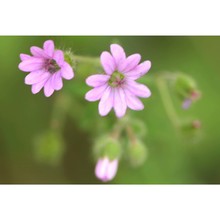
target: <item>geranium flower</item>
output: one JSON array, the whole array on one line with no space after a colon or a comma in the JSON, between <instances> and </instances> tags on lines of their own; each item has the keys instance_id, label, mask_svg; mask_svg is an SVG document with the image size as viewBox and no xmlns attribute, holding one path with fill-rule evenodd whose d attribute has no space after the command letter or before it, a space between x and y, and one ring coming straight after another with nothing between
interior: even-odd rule
<instances>
[{"instance_id":1,"label":"geranium flower","mask_svg":"<svg viewBox=\"0 0 220 220\"><path fill-rule=\"evenodd\" d=\"M46 97L51 96L55 90L60 90L63 86L62 78L69 80L74 77L74 73L71 67L64 59L64 53L60 50L55 50L54 46L54 42L52 40L48 40L44 42L43 49L40 48L33 45L30 49L32 56L24 54L20 54L21 61L22 61L19 65L19 69L25 72L30 72L25 78L25 84L32 85L32 93L34 94L38 93L44 86L44 93Z\"/></svg>"},{"instance_id":2,"label":"geranium flower","mask_svg":"<svg viewBox=\"0 0 220 220\"><path fill-rule=\"evenodd\" d=\"M95 87L85 94L85 99L92 102L95 101L100 100L99 105L99 114L102 116L106 116L111 110L113 107L117 117L122 117L125 115L127 107L133 110L143 110L144 106L138 97L148 98L151 94L151 93L148 87L135 81L136 80L148 72L151 67L151 61L146 61L140 64L141 56L138 54L133 54L126 58L126 54L121 46L113 43L110 47L111 53L107 52L106 51L102 53L100 58L102 66L106 74L97 74L90 76L86 79L86 83L90 86Z\"/></svg>"}]
</instances>

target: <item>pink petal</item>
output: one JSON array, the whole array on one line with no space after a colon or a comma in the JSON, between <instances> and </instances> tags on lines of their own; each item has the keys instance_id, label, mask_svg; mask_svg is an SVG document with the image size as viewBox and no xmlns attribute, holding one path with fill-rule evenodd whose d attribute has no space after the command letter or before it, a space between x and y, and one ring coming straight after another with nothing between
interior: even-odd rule
<instances>
[{"instance_id":1,"label":"pink petal","mask_svg":"<svg viewBox=\"0 0 220 220\"><path fill-rule=\"evenodd\" d=\"M103 70L104 69L106 74L110 75L114 72L116 68L114 59L113 58L110 53L105 51L105 52L102 53L100 58L102 66L103 66Z\"/></svg>"},{"instance_id":2,"label":"pink petal","mask_svg":"<svg viewBox=\"0 0 220 220\"><path fill-rule=\"evenodd\" d=\"M150 92L149 88L142 84L136 82L132 80L128 80L128 78L125 85L124 85L126 89L127 89L134 95L141 97L147 98L151 96L151 90Z\"/></svg>"},{"instance_id":3,"label":"pink petal","mask_svg":"<svg viewBox=\"0 0 220 220\"><path fill-rule=\"evenodd\" d=\"M110 47L111 52L115 62L117 68L120 69L121 69L124 61L125 61L126 57L124 50L120 45L116 44L112 44Z\"/></svg>"},{"instance_id":4,"label":"pink petal","mask_svg":"<svg viewBox=\"0 0 220 220\"><path fill-rule=\"evenodd\" d=\"M114 160L110 162L107 168L108 168L107 171L106 176L106 180L110 181L111 180L114 178L117 172L118 166L118 160Z\"/></svg>"},{"instance_id":5,"label":"pink petal","mask_svg":"<svg viewBox=\"0 0 220 220\"><path fill-rule=\"evenodd\" d=\"M100 100L98 108L99 108L99 114L102 116L104 116L108 114L112 108L113 107L114 95L114 94L111 87L109 86L104 92L102 98L101 96L101 100Z\"/></svg>"},{"instance_id":6,"label":"pink petal","mask_svg":"<svg viewBox=\"0 0 220 220\"><path fill-rule=\"evenodd\" d=\"M66 62L64 62L61 69L61 73L62 77L68 80L72 79L74 76L74 74L73 70L70 65Z\"/></svg>"},{"instance_id":7,"label":"pink petal","mask_svg":"<svg viewBox=\"0 0 220 220\"><path fill-rule=\"evenodd\" d=\"M95 174L97 177L98 178L102 180L103 181L107 180L106 179L106 173L109 161L108 158L103 158L105 159L99 159L96 166L95 170Z\"/></svg>"},{"instance_id":8,"label":"pink petal","mask_svg":"<svg viewBox=\"0 0 220 220\"><path fill-rule=\"evenodd\" d=\"M120 71L124 73L125 73L134 69L139 63L141 59L141 56L138 54L134 54L126 58L125 62L124 63L125 67L121 70Z\"/></svg>"},{"instance_id":9,"label":"pink petal","mask_svg":"<svg viewBox=\"0 0 220 220\"><path fill-rule=\"evenodd\" d=\"M34 46L33 45L30 49L31 52L34 57L43 58L48 59L49 57L44 51L44 50L38 47Z\"/></svg>"},{"instance_id":10,"label":"pink petal","mask_svg":"<svg viewBox=\"0 0 220 220\"><path fill-rule=\"evenodd\" d=\"M100 74L97 74L89 76L86 80L87 85L94 87L96 87L100 86L104 84L108 81L110 77L109 75Z\"/></svg>"},{"instance_id":11,"label":"pink petal","mask_svg":"<svg viewBox=\"0 0 220 220\"><path fill-rule=\"evenodd\" d=\"M54 52L54 56L53 57L55 61L56 61L59 66L63 65L64 61L64 55L62 51L61 50L57 50Z\"/></svg>"},{"instance_id":12,"label":"pink petal","mask_svg":"<svg viewBox=\"0 0 220 220\"><path fill-rule=\"evenodd\" d=\"M53 84L52 86L51 78L49 78L45 84L44 89L44 93L46 97L48 97L52 95L54 91Z\"/></svg>"},{"instance_id":13,"label":"pink petal","mask_svg":"<svg viewBox=\"0 0 220 220\"><path fill-rule=\"evenodd\" d=\"M54 53L54 42L51 40L47 40L46 42L45 40L43 47L45 52L48 56L52 57Z\"/></svg>"},{"instance_id":14,"label":"pink petal","mask_svg":"<svg viewBox=\"0 0 220 220\"><path fill-rule=\"evenodd\" d=\"M31 56L26 54L20 54L20 57L21 61L27 60L27 59L31 58Z\"/></svg>"},{"instance_id":15,"label":"pink petal","mask_svg":"<svg viewBox=\"0 0 220 220\"><path fill-rule=\"evenodd\" d=\"M23 61L19 64L19 69L25 72L30 72L38 70L43 68L44 66L45 60L41 58L38 58L32 57Z\"/></svg>"},{"instance_id":16,"label":"pink petal","mask_svg":"<svg viewBox=\"0 0 220 220\"><path fill-rule=\"evenodd\" d=\"M143 110L144 108L144 106L142 102L135 96L131 94L128 90L124 90L126 95L126 102L128 107L133 110Z\"/></svg>"},{"instance_id":17,"label":"pink petal","mask_svg":"<svg viewBox=\"0 0 220 220\"><path fill-rule=\"evenodd\" d=\"M144 75L150 70L151 66L151 62L150 61L146 61L140 64L134 69L128 72L126 72L126 76L127 76L132 79L134 79L134 80L139 78Z\"/></svg>"},{"instance_id":18,"label":"pink petal","mask_svg":"<svg viewBox=\"0 0 220 220\"><path fill-rule=\"evenodd\" d=\"M188 109L191 105L192 104L192 100L190 99L185 99L182 104L182 108L184 109Z\"/></svg>"},{"instance_id":19,"label":"pink petal","mask_svg":"<svg viewBox=\"0 0 220 220\"><path fill-rule=\"evenodd\" d=\"M25 84L30 85L38 83L50 77L51 75L50 73L40 70L32 72L25 77Z\"/></svg>"},{"instance_id":20,"label":"pink petal","mask_svg":"<svg viewBox=\"0 0 220 220\"><path fill-rule=\"evenodd\" d=\"M59 70L58 72L53 74L51 81L52 85L55 90L60 90L63 86L63 84L61 74Z\"/></svg>"},{"instance_id":21,"label":"pink petal","mask_svg":"<svg viewBox=\"0 0 220 220\"><path fill-rule=\"evenodd\" d=\"M114 91L114 109L117 117L120 118L124 116L126 112L127 106L125 99L125 94L122 88L115 88Z\"/></svg>"},{"instance_id":22,"label":"pink petal","mask_svg":"<svg viewBox=\"0 0 220 220\"><path fill-rule=\"evenodd\" d=\"M39 92L44 86L48 79L46 79L38 83L32 85L32 89L31 89L33 94L35 94Z\"/></svg>"},{"instance_id":23,"label":"pink petal","mask_svg":"<svg viewBox=\"0 0 220 220\"><path fill-rule=\"evenodd\" d=\"M91 102L96 101L100 99L102 97L103 93L107 87L106 83L105 85L97 87L93 89L86 93L85 98L86 100L91 101Z\"/></svg>"}]
</instances>

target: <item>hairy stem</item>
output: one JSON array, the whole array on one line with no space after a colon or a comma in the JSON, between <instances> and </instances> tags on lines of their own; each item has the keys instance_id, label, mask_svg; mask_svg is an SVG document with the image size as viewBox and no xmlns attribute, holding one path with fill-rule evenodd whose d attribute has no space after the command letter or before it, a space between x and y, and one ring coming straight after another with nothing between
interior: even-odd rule
<instances>
[{"instance_id":1,"label":"hairy stem","mask_svg":"<svg viewBox=\"0 0 220 220\"><path fill-rule=\"evenodd\" d=\"M178 129L179 127L179 119L174 107L173 104L168 88L167 83L163 77L159 76L157 76L156 79L156 83L158 87L159 92L161 96L162 101L167 114L174 127Z\"/></svg>"},{"instance_id":2,"label":"hairy stem","mask_svg":"<svg viewBox=\"0 0 220 220\"><path fill-rule=\"evenodd\" d=\"M130 140L133 146L134 144L135 146L136 140L136 138L134 133L132 129L128 124L126 127L126 130L128 137Z\"/></svg>"},{"instance_id":3,"label":"hairy stem","mask_svg":"<svg viewBox=\"0 0 220 220\"><path fill-rule=\"evenodd\" d=\"M100 65L100 59L97 57L82 56L74 55L74 59L75 61L80 63L83 62L89 63L93 63L97 65Z\"/></svg>"},{"instance_id":4,"label":"hairy stem","mask_svg":"<svg viewBox=\"0 0 220 220\"><path fill-rule=\"evenodd\" d=\"M65 118L69 104L69 101L67 96L60 94L58 94L54 103L53 110L51 116L51 120L50 124L51 128L55 130L60 131L63 129L64 123Z\"/></svg>"}]
</instances>

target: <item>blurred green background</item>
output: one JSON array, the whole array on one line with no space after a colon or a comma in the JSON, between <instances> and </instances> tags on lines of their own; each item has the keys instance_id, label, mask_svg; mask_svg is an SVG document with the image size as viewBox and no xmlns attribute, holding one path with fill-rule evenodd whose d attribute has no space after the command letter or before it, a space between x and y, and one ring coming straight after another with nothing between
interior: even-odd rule
<instances>
[{"instance_id":1,"label":"blurred green background","mask_svg":"<svg viewBox=\"0 0 220 220\"><path fill-rule=\"evenodd\" d=\"M36 159L33 139L40 133L49 127L54 102L58 93L63 91L56 92L51 98L46 98L42 92L36 95L31 94L31 87L24 84L25 73L21 72L18 68L20 53L29 53L30 46L37 46L42 47L43 42L48 39L54 40L56 46L60 48L72 48L72 51L78 55L82 55L99 57L101 52L109 49L109 45L113 42L120 42L127 54L138 53L142 54L142 60L152 60L152 67L146 77L151 77L156 73L162 71L183 72L193 77L202 93L202 98L187 111L182 110L179 102L174 103L178 113L182 117L191 117L200 119L202 123L201 136L198 141L192 141L179 135L175 130L167 116L157 89L153 83L149 85L152 92L151 98L144 100L145 110L133 113L147 124L148 132L144 140L148 148L148 159L141 168L133 168L125 161L120 161L118 173L112 183L177 183L181 184L188 183L220 183L220 133L219 129L220 121L219 113L220 109L219 87L220 79L220 37L185 37L151 36L147 37L141 36L78 36L74 37L66 36L17 36L1 36L0 41L0 72L1 76L0 85L0 183L99 183L94 174L94 168L95 164L91 156L91 143L92 138L90 132L81 129L80 122L68 117L66 118L62 135L66 146L58 164L53 165L42 162ZM95 110L98 118L97 103L85 103L86 107L91 105ZM64 82L64 86L74 86L74 80Z\"/></svg>"}]
</instances>

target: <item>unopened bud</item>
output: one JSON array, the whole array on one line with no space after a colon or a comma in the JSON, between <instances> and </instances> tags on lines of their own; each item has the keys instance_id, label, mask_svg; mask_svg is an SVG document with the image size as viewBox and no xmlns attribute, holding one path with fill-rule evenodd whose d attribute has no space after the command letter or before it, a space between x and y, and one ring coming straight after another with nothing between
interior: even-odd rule
<instances>
[{"instance_id":1,"label":"unopened bud","mask_svg":"<svg viewBox=\"0 0 220 220\"><path fill-rule=\"evenodd\" d=\"M97 178L104 182L106 182L112 180L115 176L117 172L118 166L118 161L117 159L113 160L111 160L107 157L103 157L105 158L100 158L97 163L95 169L95 174Z\"/></svg>"},{"instance_id":2,"label":"unopened bud","mask_svg":"<svg viewBox=\"0 0 220 220\"><path fill-rule=\"evenodd\" d=\"M201 121L199 120L194 120L192 123L192 127L195 129L197 129L201 128Z\"/></svg>"},{"instance_id":3,"label":"unopened bud","mask_svg":"<svg viewBox=\"0 0 220 220\"><path fill-rule=\"evenodd\" d=\"M70 64L70 65L74 70L76 66L76 60L75 62L74 56L71 50L70 49L65 51L64 52L64 58L67 63Z\"/></svg>"},{"instance_id":4,"label":"unopened bud","mask_svg":"<svg viewBox=\"0 0 220 220\"><path fill-rule=\"evenodd\" d=\"M118 140L115 139L111 137L107 136L103 136L103 137L97 139L97 140L94 145L94 152L95 158L100 158L107 157L111 160L114 160L115 158L119 158L121 153L121 146Z\"/></svg>"},{"instance_id":5,"label":"unopened bud","mask_svg":"<svg viewBox=\"0 0 220 220\"><path fill-rule=\"evenodd\" d=\"M197 88L197 86L194 80L190 77L186 75L182 74L181 74L177 76L175 83L175 90L177 94L182 102L182 107L183 109L187 109L191 106L192 102L196 101L201 97L201 93Z\"/></svg>"},{"instance_id":6,"label":"unopened bud","mask_svg":"<svg viewBox=\"0 0 220 220\"><path fill-rule=\"evenodd\" d=\"M135 142L137 143L130 143L128 147L128 151L127 153L128 159L131 165L135 167L141 166L145 161L147 157L147 149L145 145L140 141L139 140Z\"/></svg>"},{"instance_id":7,"label":"unopened bud","mask_svg":"<svg viewBox=\"0 0 220 220\"><path fill-rule=\"evenodd\" d=\"M181 131L182 131L184 135L188 136L190 138L199 137L201 133L201 121L199 120L189 120L182 122L181 129Z\"/></svg>"}]
</instances>

